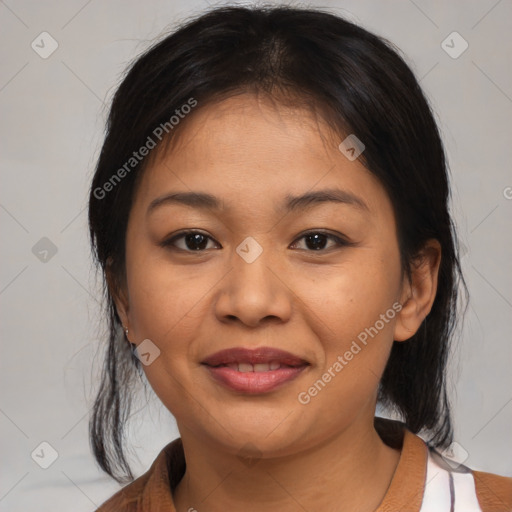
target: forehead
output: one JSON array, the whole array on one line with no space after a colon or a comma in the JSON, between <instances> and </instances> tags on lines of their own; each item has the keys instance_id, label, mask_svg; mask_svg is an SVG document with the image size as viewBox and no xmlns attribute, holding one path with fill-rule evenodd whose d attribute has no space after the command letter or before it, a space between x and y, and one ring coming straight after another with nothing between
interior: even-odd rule
<instances>
[{"instance_id":1,"label":"forehead","mask_svg":"<svg viewBox=\"0 0 512 512\"><path fill-rule=\"evenodd\" d=\"M201 107L184 119L177 138L164 150L157 151L143 175L137 195L137 202L143 202L146 208L164 195L174 192L203 192L219 198L218 209L229 210L258 208L269 202L275 211L293 197L321 189L341 189L346 196L360 197L371 212L389 200L378 179L357 160L349 161L338 148L342 136L312 109L286 106L252 94L243 94Z\"/></svg>"}]
</instances>

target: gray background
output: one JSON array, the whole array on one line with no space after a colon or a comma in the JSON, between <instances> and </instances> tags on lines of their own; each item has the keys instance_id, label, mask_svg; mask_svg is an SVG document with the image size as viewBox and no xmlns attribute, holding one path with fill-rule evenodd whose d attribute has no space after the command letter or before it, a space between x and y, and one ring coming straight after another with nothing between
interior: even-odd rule
<instances>
[{"instance_id":1,"label":"gray background","mask_svg":"<svg viewBox=\"0 0 512 512\"><path fill-rule=\"evenodd\" d=\"M173 27L178 21L207 7L206 1L55 1L39 2L0 1L1 53L0 85L2 188L0 193L1 253L0 287L1 325L0 441L2 450L0 474L0 511L56 510L91 511L120 487L98 471L89 452L87 436L87 412L93 396L92 386L100 361L97 351L102 339L98 285L91 265L86 228L86 194L101 143L107 105L125 66L165 30ZM339 1L309 3L329 8L386 37L402 49L434 106L447 148L453 179L453 212L465 249L463 265L472 298L451 371L457 442L470 454L465 463L473 468L512 476L512 391L511 380L512 344L510 340L512 298L510 221L512 205L511 147L512 79L510 62L512 9L511 0L451 1ZM139 475L165 444L178 435L173 418L150 396L141 395L129 429L133 447L134 468ZM58 459L47 469L40 468L30 455L45 440L58 452ZM43 30L49 32L60 46L45 60L30 47ZM467 50L454 60L440 44L455 30L470 44ZM57 254L40 252L48 242L32 248L45 236L57 247ZM448 39L453 52L461 48L460 41ZM49 458L48 449L40 459Z\"/></svg>"}]
</instances>

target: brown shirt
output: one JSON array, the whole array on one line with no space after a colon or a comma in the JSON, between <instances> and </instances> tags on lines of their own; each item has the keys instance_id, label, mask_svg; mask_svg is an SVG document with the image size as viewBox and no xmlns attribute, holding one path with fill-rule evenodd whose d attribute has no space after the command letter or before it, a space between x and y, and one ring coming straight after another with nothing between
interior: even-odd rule
<instances>
[{"instance_id":1,"label":"brown shirt","mask_svg":"<svg viewBox=\"0 0 512 512\"><path fill-rule=\"evenodd\" d=\"M375 427L384 442L390 446L401 450L399 462L392 480L383 500L375 512L421 512L425 489L429 448L421 438L411 432L400 422L376 418ZM148 471L119 491L102 505L96 512L176 512L173 500L172 492L185 473L185 460L181 439L178 438L167 445L159 454ZM512 512L512 478L478 471L472 471L463 466L467 473L471 473L474 479L475 494L482 512Z\"/></svg>"}]
</instances>

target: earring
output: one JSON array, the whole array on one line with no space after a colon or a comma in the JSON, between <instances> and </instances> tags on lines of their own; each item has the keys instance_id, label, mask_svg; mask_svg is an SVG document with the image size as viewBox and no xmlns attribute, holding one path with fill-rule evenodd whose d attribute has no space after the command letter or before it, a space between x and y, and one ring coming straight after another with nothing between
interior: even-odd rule
<instances>
[{"instance_id":1,"label":"earring","mask_svg":"<svg viewBox=\"0 0 512 512\"><path fill-rule=\"evenodd\" d=\"M129 329L123 326L125 335L127 338L128 336Z\"/></svg>"}]
</instances>

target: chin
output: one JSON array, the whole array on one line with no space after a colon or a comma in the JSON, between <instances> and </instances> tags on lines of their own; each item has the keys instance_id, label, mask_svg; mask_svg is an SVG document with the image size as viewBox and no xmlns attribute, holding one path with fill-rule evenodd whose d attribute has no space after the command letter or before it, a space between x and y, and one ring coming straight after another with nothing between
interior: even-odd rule
<instances>
[{"instance_id":1,"label":"chin","mask_svg":"<svg viewBox=\"0 0 512 512\"><path fill-rule=\"evenodd\" d=\"M207 435L220 444L228 451L236 454L245 447L250 450L251 446L268 456L274 456L283 455L290 446L300 442L301 432L297 430L295 421L288 423L285 419L290 412L282 412L278 415L270 415L266 417L255 418L253 414L244 418L239 417L242 413L238 412L236 417L224 416L221 425L216 425L215 431L211 430L211 420L206 426L209 430ZM290 419L292 415L287 418Z\"/></svg>"}]
</instances>

